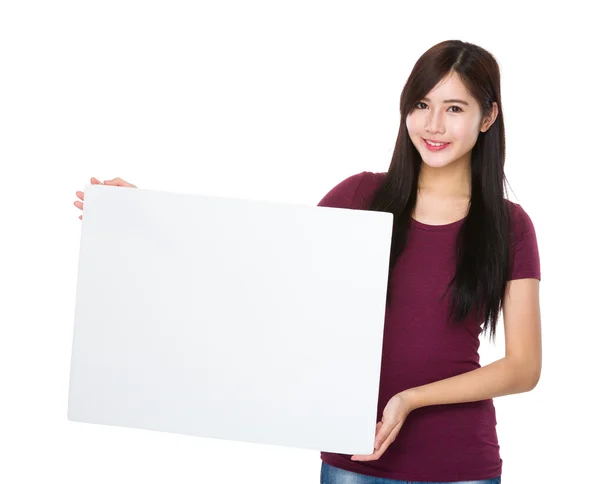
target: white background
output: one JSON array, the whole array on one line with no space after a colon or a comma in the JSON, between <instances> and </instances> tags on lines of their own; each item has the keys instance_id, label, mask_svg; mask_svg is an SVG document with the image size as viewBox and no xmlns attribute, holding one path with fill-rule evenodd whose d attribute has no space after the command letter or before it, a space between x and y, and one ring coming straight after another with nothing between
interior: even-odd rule
<instances>
[{"instance_id":1,"label":"white background","mask_svg":"<svg viewBox=\"0 0 600 484\"><path fill-rule=\"evenodd\" d=\"M67 402L80 230L79 210L72 204L92 175L102 180L120 177L143 188L317 205L327 191L352 173L387 170L398 129L400 92L416 60L426 49L443 40L456 39L477 43L494 54L500 64L507 145L506 173L512 189L509 198L523 205L536 226L542 269L541 293L544 357L541 381L532 392L495 399L505 483L594 481L597 477L598 402L590 396L597 385L598 290L597 177L600 107L597 84L598 32L588 2L538 3L517 2L518 8L474 2L287 2L69 1L39 2L10 0L0 3L0 204L2 228L0 259L0 482L143 483L318 483L321 462L319 452L139 430L67 422ZM496 346L482 340L482 365L504 356L501 324Z\"/></svg>"}]
</instances>

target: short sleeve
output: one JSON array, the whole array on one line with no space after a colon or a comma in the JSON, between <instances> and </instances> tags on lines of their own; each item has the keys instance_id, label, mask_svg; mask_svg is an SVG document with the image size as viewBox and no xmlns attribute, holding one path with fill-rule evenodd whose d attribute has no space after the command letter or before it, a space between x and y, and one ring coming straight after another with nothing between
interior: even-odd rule
<instances>
[{"instance_id":1,"label":"short sleeve","mask_svg":"<svg viewBox=\"0 0 600 484\"><path fill-rule=\"evenodd\" d=\"M513 215L513 237L511 238L512 262L510 267L508 280L528 278L535 278L541 281L540 259L536 233L533 223L530 217L521 206L520 204L514 204Z\"/></svg>"},{"instance_id":2,"label":"short sleeve","mask_svg":"<svg viewBox=\"0 0 600 484\"><path fill-rule=\"evenodd\" d=\"M350 176L331 189L322 199L318 204L318 206L337 208L356 208L356 198L359 187L367 173L366 171Z\"/></svg>"}]
</instances>

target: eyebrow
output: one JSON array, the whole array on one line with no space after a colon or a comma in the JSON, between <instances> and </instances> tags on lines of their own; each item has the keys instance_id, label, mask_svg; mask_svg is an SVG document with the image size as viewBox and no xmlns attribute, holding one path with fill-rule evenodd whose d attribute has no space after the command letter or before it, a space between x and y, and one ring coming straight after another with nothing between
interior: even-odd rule
<instances>
[{"instance_id":1,"label":"eyebrow","mask_svg":"<svg viewBox=\"0 0 600 484\"><path fill-rule=\"evenodd\" d=\"M463 104L467 106L469 105L467 102L459 99L450 99L448 100L444 100L444 103L458 103ZM430 99L426 97L425 97L422 99L430 103Z\"/></svg>"}]
</instances>

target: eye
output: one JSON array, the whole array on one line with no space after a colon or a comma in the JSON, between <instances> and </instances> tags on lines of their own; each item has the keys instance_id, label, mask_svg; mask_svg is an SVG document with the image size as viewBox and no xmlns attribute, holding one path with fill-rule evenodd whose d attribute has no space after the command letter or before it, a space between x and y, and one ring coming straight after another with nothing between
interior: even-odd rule
<instances>
[{"instance_id":1,"label":"eye","mask_svg":"<svg viewBox=\"0 0 600 484\"><path fill-rule=\"evenodd\" d=\"M455 105L452 106L450 106L449 109L453 109L454 108L458 111L451 111L452 113L456 113L464 111L459 107ZM425 109L418 106L421 106L419 105L427 106L427 104L423 102L418 102L415 104L415 108L418 109Z\"/></svg>"}]
</instances>

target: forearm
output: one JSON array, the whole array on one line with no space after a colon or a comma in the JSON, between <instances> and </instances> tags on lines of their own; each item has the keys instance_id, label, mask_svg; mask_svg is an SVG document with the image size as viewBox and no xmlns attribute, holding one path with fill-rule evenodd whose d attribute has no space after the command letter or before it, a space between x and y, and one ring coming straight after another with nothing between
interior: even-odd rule
<instances>
[{"instance_id":1,"label":"forearm","mask_svg":"<svg viewBox=\"0 0 600 484\"><path fill-rule=\"evenodd\" d=\"M462 374L421 386L408 389L400 393L408 400L411 410L431 405L461 403L484 400L505 395L526 392L534 388L537 382L537 377L530 376L527 372L523 371L523 366L507 357L505 357L490 364Z\"/></svg>"}]
</instances>

